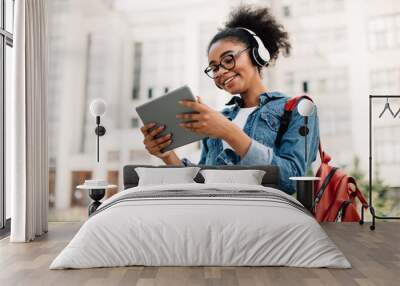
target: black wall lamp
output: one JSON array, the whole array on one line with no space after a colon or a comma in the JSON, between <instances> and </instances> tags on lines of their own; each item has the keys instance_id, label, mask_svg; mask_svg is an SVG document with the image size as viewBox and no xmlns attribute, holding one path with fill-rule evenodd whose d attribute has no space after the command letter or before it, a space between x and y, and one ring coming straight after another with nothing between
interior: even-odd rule
<instances>
[{"instance_id":1,"label":"black wall lamp","mask_svg":"<svg viewBox=\"0 0 400 286\"><path fill-rule=\"evenodd\" d=\"M99 162L99 137L105 135L106 131L105 127L101 125L100 124L100 117L104 115L106 111L106 103L104 100L100 99L95 99L91 102L90 107L90 111L92 115L96 118L96 123L97 127L95 129L95 133L97 136L97 162Z\"/></svg>"},{"instance_id":2,"label":"black wall lamp","mask_svg":"<svg viewBox=\"0 0 400 286\"><path fill-rule=\"evenodd\" d=\"M308 156L307 153L307 136L309 132L308 123L308 117L313 113L314 109L314 103L311 101L307 99L302 99L297 106L299 114L304 117L304 125L299 128L299 134L305 138L305 163L307 167Z\"/></svg>"}]
</instances>

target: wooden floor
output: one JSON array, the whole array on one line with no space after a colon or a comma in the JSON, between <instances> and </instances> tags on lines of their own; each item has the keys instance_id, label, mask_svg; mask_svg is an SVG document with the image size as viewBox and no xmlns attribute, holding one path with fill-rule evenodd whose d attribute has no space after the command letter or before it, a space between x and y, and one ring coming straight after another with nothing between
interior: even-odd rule
<instances>
[{"instance_id":1,"label":"wooden floor","mask_svg":"<svg viewBox=\"0 0 400 286\"><path fill-rule=\"evenodd\" d=\"M71 286L90 285L165 285L169 286L188 285L225 285L229 286L238 285L343 285L400 285L400 223L390 222L378 222L376 231L370 231L367 224L362 226L355 224L327 224L322 226L345 254L352 264L353 268L348 270L328 269L311 269L280 267L131 267L76 270L48 270L49 264L73 236L80 227L81 223L51 223L49 233L43 237L31 243L25 244L10 244L8 237L0 241L0 286L14 285L50 285L54 286L65 285Z\"/></svg>"}]
</instances>

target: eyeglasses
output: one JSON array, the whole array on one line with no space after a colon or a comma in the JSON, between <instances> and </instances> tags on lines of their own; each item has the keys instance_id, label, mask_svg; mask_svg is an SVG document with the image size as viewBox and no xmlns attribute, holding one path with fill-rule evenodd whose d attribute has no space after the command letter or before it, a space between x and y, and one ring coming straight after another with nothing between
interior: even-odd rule
<instances>
[{"instance_id":1,"label":"eyeglasses","mask_svg":"<svg viewBox=\"0 0 400 286\"><path fill-rule=\"evenodd\" d=\"M245 51L249 49L249 47L246 47L248 48L242 50L235 53L229 54L222 57L219 64L212 64L207 67L204 71L210 78L215 79L219 70L220 66L226 70L232 70L235 66L236 63L235 60L241 54Z\"/></svg>"}]
</instances>

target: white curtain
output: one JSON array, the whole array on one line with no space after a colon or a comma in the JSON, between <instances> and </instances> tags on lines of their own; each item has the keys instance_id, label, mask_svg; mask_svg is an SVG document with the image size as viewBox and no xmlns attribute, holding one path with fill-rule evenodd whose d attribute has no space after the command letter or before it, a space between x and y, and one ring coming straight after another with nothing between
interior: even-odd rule
<instances>
[{"instance_id":1,"label":"white curtain","mask_svg":"<svg viewBox=\"0 0 400 286\"><path fill-rule=\"evenodd\" d=\"M47 66L48 62L47 43L47 13L46 0L16 0L15 4L14 33L14 48L13 92L10 101L9 124L10 146L6 146L10 152L9 157L11 197L11 231L10 242L27 242L32 240L46 232L48 228L48 166L47 143Z\"/></svg>"}]
</instances>

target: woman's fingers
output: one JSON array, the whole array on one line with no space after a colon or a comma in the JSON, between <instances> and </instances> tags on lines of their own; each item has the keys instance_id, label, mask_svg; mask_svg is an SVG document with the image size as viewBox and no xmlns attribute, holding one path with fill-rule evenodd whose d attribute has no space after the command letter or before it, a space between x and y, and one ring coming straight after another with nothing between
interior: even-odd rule
<instances>
[{"instance_id":1,"label":"woman's fingers","mask_svg":"<svg viewBox=\"0 0 400 286\"><path fill-rule=\"evenodd\" d=\"M147 124L146 124L140 128L141 132L146 136L148 132L148 130L156 125L155 123L149 123Z\"/></svg>"},{"instance_id":2,"label":"woman's fingers","mask_svg":"<svg viewBox=\"0 0 400 286\"><path fill-rule=\"evenodd\" d=\"M149 146L152 148L170 139L172 136L171 134L167 134L167 135L160 137L162 138L155 139L150 142L149 141Z\"/></svg>"},{"instance_id":3,"label":"woman's fingers","mask_svg":"<svg viewBox=\"0 0 400 286\"><path fill-rule=\"evenodd\" d=\"M164 129L165 129L165 126L160 126L156 128L152 128L156 126L156 124L154 123L148 123L150 124L146 124L140 128L141 132L144 134L144 138L143 143L150 154L158 157L161 158L168 155L167 154L170 152L161 152L162 148L163 149L172 143L172 134L168 134L156 139L154 137Z\"/></svg>"},{"instance_id":4,"label":"woman's fingers","mask_svg":"<svg viewBox=\"0 0 400 286\"><path fill-rule=\"evenodd\" d=\"M163 143L171 138L171 134L166 135L160 138L155 139L155 136L161 132L166 127L163 125L156 127L158 128L153 128L156 124L155 123L151 123L145 125L140 128L145 137L143 141L144 144L148 150L152 153L154 153L154 148L161 143ZM149 131L152 127L153 129Z\"/></svg>"},{"instance_id":5,"label":"woman's fingers","mask_svg":"<svg viewBox=\"0 0 400 286\"><path fill-rule=\"evenodd\" d=\"M165 127L166 126L162 125L158 127L153 130L149 133L149 136L154 137L164 129Z\"/></svg>"},{"instance_id":6,"label":"woman's fingers","mask_svg":"<svg viewBox=\"0 0 400 286\"><path fill-rule=\"evenodd\" d=\"M183 101L179 101L179 104L184 105L182 106L187 107L199 112L204 112L208 110L208 108L205 104L193 101L185 100L181 100Z\"/></svg>"},{"instance_id":7,"label":"woman's fingers","mask_svg":"<svg viewBox=\"0 0 400 286\"><path fill-rule=\"evenodd\" d=\"M176 118L188 119L195 120L199 120L203 119L204 115L197 113L181 113L183 114L178 114L177 113Z\"/></svg>"},{"instance_id":8,"label":"woman's fingers","mask_svg":"<svg viewBox=\"0 0 400 286\"><path fill-rule=\"evenodd\" d=\"M161 150L172 143L172 139L170 137L165 139L164 140L163 138L162 143L156 143L150 146L146 146L146 150L147 148L151 154L155 155L159 155L161 152Z\"/></svg>"},{"instance_id":9,"label":"woman's fingers","mask_svg":"<svg viewBox=\"0 0 400 286\"><path fill-rule=\"evenodd\" d=\"M151 141L153 141L156 135L160 133L165 127L166 126L160 126L156 128L150 132L145 136L146 140Z\"/></svg>"},{"instance_id":10,"label":"woman's fingers","mask_svg":"<svg viewBox=\"0 0 400 286\"><path fill-rule=\"evenodd\" d=\"M205 122L193 121L195 122L190 122L180 123L179 125L186 128L191 129L196 129L204 127L206 124Z\"/></svg>"},{"instance_id":11,"label":"woman's fingers","mask_svg":"<svg viewBox=\"0 0 400 286\"><path fill-rule=\"evenodd\" d=\"M166 147L172 143L172 139L169 139L169 140L163 143L158 145L158 146L160 153L162 149Z\"/></svg>"}]
</instances>

